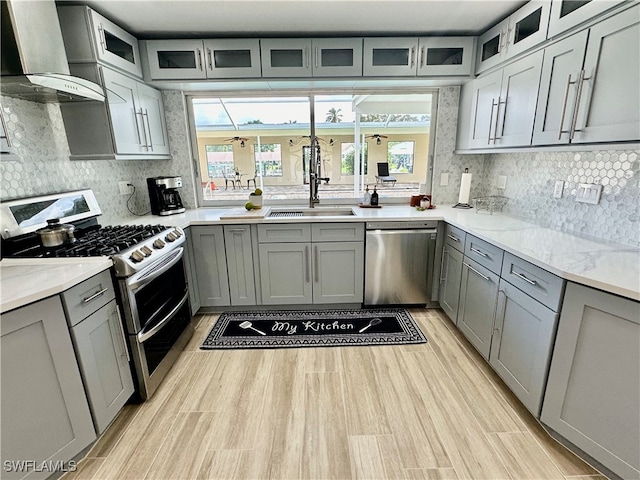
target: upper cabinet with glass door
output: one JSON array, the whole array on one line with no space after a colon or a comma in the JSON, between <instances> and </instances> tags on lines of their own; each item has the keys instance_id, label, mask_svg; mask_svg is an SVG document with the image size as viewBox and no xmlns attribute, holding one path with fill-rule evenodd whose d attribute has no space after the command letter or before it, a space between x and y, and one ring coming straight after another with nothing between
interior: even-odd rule
<instances>
[{"instance_id":1,"label":"upper cabinet with glass door","mask_svg":"<svg viewBox=\"0 0 640 480\"><path fill-rule=\"evenodd\" d=\"M144 76L149 80L172 80L234 78L257 78L261 76L259 39L216 39L212 40L150 40L141 42L141 47L145 60Z\"/></svg>"},{"instance_id":2,"label":"upper cabinet with glass door","mask_svg":"<svg viewBox=\"0 0 640 480\"><path fill-rule=\"evenodd\" d=\"M381 38L364 38L363 69L364 76L425 76L429 75L438 76L460 75L467 76L471 74L474 41L474 37L427 37L421 38L409 37Z\"/></svg>"},{"instance_id":3,"label":"upper cabinet with glass door","mask_svg":"<svg viewBox=\"0 0 640 480\"><path fill-rule=\"evenodd\" d=\"M133 36L109 20L88 7L84 6L58 6L58 13L66 51L69 63L76 63L97 62L111 66L131 75L142 78L142 68L140 58L138 40Z\"/></svg>"},{"instance_id":4,"label":"upper cabinet with glass door","mask_svg":"<svg viewBox=\"0 0 640 480\"><path fill-rule=\"evenodd\" d=\"M587 21L608 10L624 2L626 0L553 0L551 4L551 8L548 32L548 38L554 37L582 23Z\"/></svg>"},{"instance_id":5,"label":"upper cabinet with glass door","mask_svg":"<svg viewBox=\"0 0 640 480\"><path fill-rule=\"evenodd\" d=\"M546 39L549 19L550 4L548 0L531 0L521 8L504 20L490 29L479 37L478 44L476 74L484 71L537 45Z\"/></svg>"}]
</instances>

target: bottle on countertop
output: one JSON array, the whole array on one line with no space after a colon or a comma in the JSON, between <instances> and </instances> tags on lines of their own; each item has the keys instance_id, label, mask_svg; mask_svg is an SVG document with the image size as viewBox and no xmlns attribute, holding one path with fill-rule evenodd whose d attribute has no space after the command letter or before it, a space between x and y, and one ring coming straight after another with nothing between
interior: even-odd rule
<instances>
[{"instance_id":1,"label":"bottle on countertop","mask_svg":"<svg viewBox=\"0 0 640 480\"><path fill-rule=\"evenodd\" d=\"M363 200L363 205L371 205L371 193L369 192L369 188L367 184Z\"/></svg>"},{"instance_id":2,"label":"bottle on countertop","mask_svg":"<svg viewBox=\"0 0 640 480\"><path fill-rule=\"evenodd\" d=\"M377 206L379 201L379 196L377 192L376 186L374 186L374 189L372 194L371 195L371 206Z\"/></svg>"}]
</instances>

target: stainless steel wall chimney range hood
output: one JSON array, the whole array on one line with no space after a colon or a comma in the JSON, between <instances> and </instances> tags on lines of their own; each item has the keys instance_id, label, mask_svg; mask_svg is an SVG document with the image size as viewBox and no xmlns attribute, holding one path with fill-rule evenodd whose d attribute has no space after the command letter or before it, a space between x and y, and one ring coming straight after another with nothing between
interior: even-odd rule
<instances>
[{"instance_id":1,"label":"stainless steel wall chimney range hood","mask_svg":"<svg viewBox=\"0 0 640 480\"><path fill-rule=\"evenodd\" d=\"M43 103L50 102L56 103L74 101L105 101L104 92L101 86L81 78L71 76L70 72L54 0L35 0L31 1L11 0L1 0L1 65L0 94Z\"/></svg>"}]
</instances>

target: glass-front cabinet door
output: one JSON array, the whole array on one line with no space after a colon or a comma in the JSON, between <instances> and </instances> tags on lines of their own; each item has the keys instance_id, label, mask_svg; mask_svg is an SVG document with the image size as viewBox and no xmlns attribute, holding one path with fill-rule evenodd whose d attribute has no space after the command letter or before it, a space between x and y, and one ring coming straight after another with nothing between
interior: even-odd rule
<instances>
[{"instance_id":1,"label":"glass-front cabinet door","mask_svg":"<svg viewBox=\"0 0 640 480\"><path fill-rule=\"evenodd\" d=\"M141 42L142 49L146 54L148 69L148 76L153 80L206 79L206 74L204 61L203 40L150 40Z\"/></svg>"},{"instance_id":2,"label":"glass-front cabinet door","mask_svg":"<svg viewBox=\"0 0 640 480\"><path fill-rule=\"evenodd\" d=\"M142 79L142 70L138 42L136 38L115 24L93 10L89 10L90 17L93 29L93 35L96 46L96 55L98 60L114 66L138 77Z\"/></svg>"},{"instance_id":3,"label":"glass-front cabinet door","mask_svg":"<svg viewBox=\"0 0 640 480\"><path fill-rule=\"evenodd\" d=\"M554 0L551 5L548 33L549 38L553 37L570 29L624 2L624 0Z\"/></svg>"},{"instance_id":4,"label":"glass-front cabinet door","mask_svg":"<svg viewBox=\"0 0 640 480\"><path fill-rule=\"evenodd\" d=\"M263 39L260 41L262 68L262 77L309 77L312 75L311 56L311 39L295 38L287 39Z\"/></svg>"},{"instance_id":5,"label":"glass-front cabinet door","mask_svg":"<svg viewBox=\"0 0 640 480\"><path fill-rule=\"evenodd\" d=\"M364 38L363 65L363 72L364 76L415 76L417 70L418 38L409 37L405 38Z\"/></svg>"},{"instance_id":6,"label":"glass-front cabinet door","mask_svg":"<svg viewBox=\"0 0 640 480\"><path fill-rule=\"evenodd\" d=\"M261 76L260 53L259 39L215 39L213 40L204 40L204 49L206 61L207 78L255 78Z\"/></svg>"},{"instance_id":7,"label":"glass-front cabinet door","mask_svg":"<svg viewBox=\"0 0 640 480\"><path fill-rule=\"evenodd\" d=\"M335 76L362 76L362 58L363 42L362 38L323 38L323 39L312 39L313 59L313 66L312 71L314 77Z\"/></svg>"},{"instance_id":8,"label":"glass-front cabinet door","mask_svg":"<svg viewBox=\"0 0 640 480\"><path fill-rule=\"evenodd\" d=\"M508 30L508 19L503 21L491 28L483 34L478 37L477 66L476 73L483 71L496 65L503 61L506 56L506 42Z\"/></svg>"},{"instance_id":9,"label":"glass-front cabinet door","mask_svg":"<svg viewBox=\"0 0 640 480\"><path fill-rule=\"evenodd\" d=\"M419 39L420 52L417 75L435 75L440 76L459 75L470 76L471 74L474 43L474 37L428 37Z\"/></svg>"}]
</instances>

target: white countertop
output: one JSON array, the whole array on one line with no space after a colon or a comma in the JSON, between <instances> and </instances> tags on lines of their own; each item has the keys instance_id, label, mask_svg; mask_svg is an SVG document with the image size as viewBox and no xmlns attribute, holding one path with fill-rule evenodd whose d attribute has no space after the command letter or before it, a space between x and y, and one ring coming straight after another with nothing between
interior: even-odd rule
<instances>
[{"instance_id":1,"label":"white countertop","mask_svg":"<svg viewBox=\"0 0 640 480\"><path fill-rule=\"evenodd\" d=\"M64 258L42 259L3 259L0 263L0 312L5 312L62 292L95 275L111 267L113 262L107 257L90 257L78 259Z\"/></svg>"},{"instance_id":2,"label":"white countertop","mask_svg":"<svg viewBox=\"0 0 640 480\"><path fill-rule=\"evenodd\" d=\"M190 210L182 214L161 217L149 215L124 219L119 223L134 224L159 224L184 228L195 225L214 225L258 223L343 222L443 220L567 280L640 301L640 250L617 243L582 237L539 226L518 218L498 213L478 212L474 209L468 210L455 209L450 206L438 207L431 210L420 211L408 206L384 206L378 209L356 207L353 216L314 216L275 218L220 219L233 208L205 208ZM6 259L0 262L2 312L62 291L111 266L111 261L106 257L97 258L37 260Z\"/></svg>"}]
</instances>

